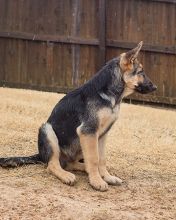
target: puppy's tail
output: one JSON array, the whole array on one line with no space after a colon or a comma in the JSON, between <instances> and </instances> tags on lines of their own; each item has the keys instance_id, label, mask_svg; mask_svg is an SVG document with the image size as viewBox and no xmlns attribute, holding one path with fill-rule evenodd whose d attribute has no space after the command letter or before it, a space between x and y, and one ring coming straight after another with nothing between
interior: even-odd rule
<instances>
[{"instance_id":1,"label":"puppy's tail","mask_svg":"<svg viewBox=\"0 0 176 220\"><path fill-rule=\"evenodd\" d=\"M0 158L0 167L14 167L30 164L38 164L40 163L41 165L42 161L40 158L39 154L36 154L31 156L25 157L12 157L4 158Z\"/></svg>"}]
</instances>

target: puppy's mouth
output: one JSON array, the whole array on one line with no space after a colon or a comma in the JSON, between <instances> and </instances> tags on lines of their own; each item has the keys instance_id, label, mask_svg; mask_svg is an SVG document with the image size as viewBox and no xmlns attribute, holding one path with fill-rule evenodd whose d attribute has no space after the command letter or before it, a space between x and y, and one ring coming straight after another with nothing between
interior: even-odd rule
<instances>
[{"instance_id":1,"label":"puppy's mouth","mask_svg":"<svg viewBox=\"0 0 176 220\"><path fill-rule=\"evenodd\" d=\"M156 90L157 88L157 86L152 84L146 85L148 84L142 85L144 84L139 84L141 85L135 86L135 91L139 93L144 94L150 93Z\"/></svg>"}]
</instances>

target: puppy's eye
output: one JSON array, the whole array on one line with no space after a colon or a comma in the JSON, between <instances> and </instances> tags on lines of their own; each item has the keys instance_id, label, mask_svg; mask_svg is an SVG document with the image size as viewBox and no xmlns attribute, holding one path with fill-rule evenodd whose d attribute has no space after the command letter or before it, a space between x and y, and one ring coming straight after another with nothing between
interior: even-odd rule
<instances>
[{"instance_id":1,"label":"puppy's eye","mask_svg":"<svg viewBox=\"0 0 176 220\"><path fill-rule=\"evenodd\" d=\"M138 74L136 70L132 72L133 77L134 76Z\"/></svg>"},{"instance_id":2,"label":"puppy's eye","mask_svg":"<svg viewBox=\"0 0 176 220\"><path fill-rule=\"evenodd\" d=\"M141 71L137 72L137 75L142 75L143 73L142 69Z\"/></svg>"}]
</instances>

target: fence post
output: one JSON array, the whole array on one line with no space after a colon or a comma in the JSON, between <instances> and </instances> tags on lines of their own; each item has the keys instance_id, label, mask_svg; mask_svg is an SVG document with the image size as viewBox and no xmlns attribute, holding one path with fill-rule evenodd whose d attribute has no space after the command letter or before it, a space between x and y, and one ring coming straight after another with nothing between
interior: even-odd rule
<instances>
[{"instance_id":1,"label":"fence post","mask_svg":"<svg viewBox=\"0 0 176 220\"><path fill-rule=\"evenodd\" d=\"M99 67L101 67L105 64L106 60L106 0L99 0Z\"/></svg>"}]
</instances>

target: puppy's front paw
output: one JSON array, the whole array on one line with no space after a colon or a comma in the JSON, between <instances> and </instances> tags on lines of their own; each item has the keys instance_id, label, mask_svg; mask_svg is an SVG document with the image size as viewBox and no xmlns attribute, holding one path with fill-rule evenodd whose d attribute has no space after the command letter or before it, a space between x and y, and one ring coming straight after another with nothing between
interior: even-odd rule
<instances>
[{"instance_id":1,"label":"puppy's front paw","mask_svg":"<svg viewBox=\"0 0 176 220\"><path fill-rule=\"evenodd\" d=\"M70 185L74 185L76 179L75 175L69 172L65 172L64 175L61 176L61 181L66 184Z\"/></svg>"},{"instance_id":2,"label":"puppy's front paw","mask_svg":"<svg viewBox=\"0 0 176 220\"><path fill-rule=\"evenodd\" d=\"M113 185L121 185L123 181L119 178L115 176L109 175L104 176L103 178L108 184Z\"/></svg>"},{"instance_id":3,"label":"puppy's front paw","mask_svg":"<svg viewBox=\"0 0 176 220\"><path fill-rule=\"evenodd\" d=\"M96 177L90 178L92 177L89 178L90 184L94 189L101 191L107 191L108 189L108 184L100 177L98 177L94 178Z\"/></svg>"}]
</instances>

